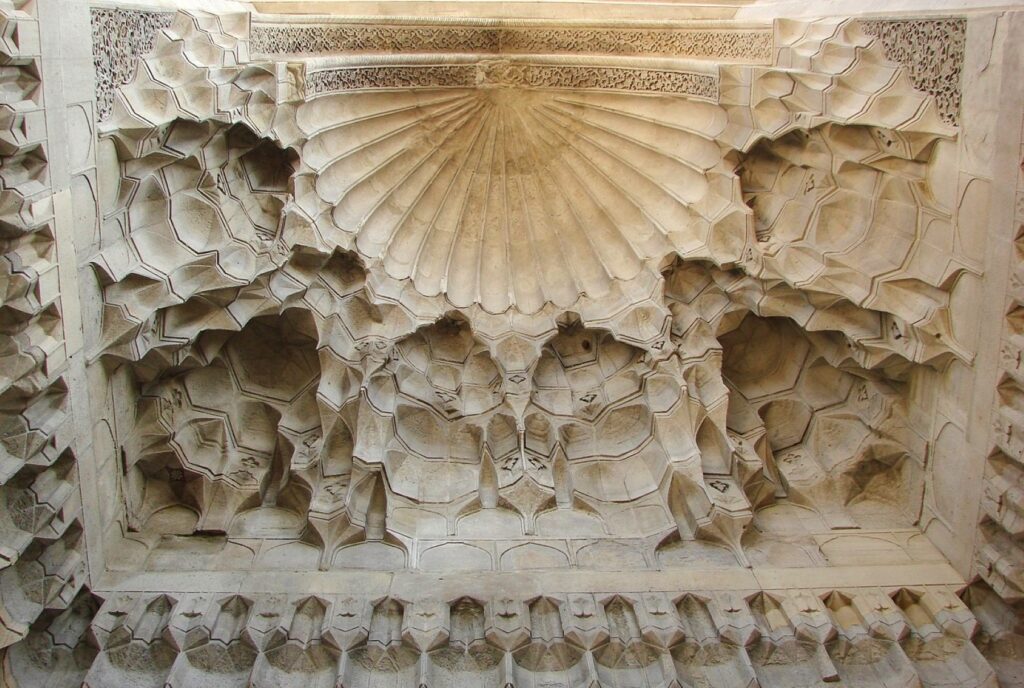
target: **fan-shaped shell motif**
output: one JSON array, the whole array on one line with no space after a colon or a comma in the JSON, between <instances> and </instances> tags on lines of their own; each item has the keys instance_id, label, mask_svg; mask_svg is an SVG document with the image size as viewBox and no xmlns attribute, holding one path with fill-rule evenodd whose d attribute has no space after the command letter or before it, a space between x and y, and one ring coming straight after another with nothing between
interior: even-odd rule
<instances>
[{"instance_id":1,"label":"fan-shaped shell motif","mask_svg":"<svg viewBox=\"0 0 1024 688\"><path fill-rule=\"evenodd\" d=\"M614 282L631 280L673 251L701 254L712 223L740 207L733 174L724 167L720 149L712 137L725 126L724 113L718 106L670 97L594 92L545 92L499 88L474 89L367 92L322 97L302 105L297 120L309 138L302 155L323 208L318 221L322 233L341 230L370 263L380 261L390 278L412 281L419 294L444 295L456 308L479 304L488 312L536 312L548 302L566 308L583 294L600 298Z\"/></svg>"}]
</instances>

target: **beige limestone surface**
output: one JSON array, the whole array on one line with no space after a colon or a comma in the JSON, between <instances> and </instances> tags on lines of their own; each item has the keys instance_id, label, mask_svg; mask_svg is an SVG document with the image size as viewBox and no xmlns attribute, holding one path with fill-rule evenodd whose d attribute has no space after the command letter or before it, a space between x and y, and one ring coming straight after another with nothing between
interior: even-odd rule
<instances>
[{"instance_id":1,"label":"beige limestone surface","mask_svg":"<svg viewBox=\"0 0 1024 688\"><path fill-rule=\"evenodd\" d=\"M1020 86L1024 16L1012 5L928 2L883 4L570 2L76 2L0 2L0 253L0 686L813 686L1024 686L1024 375L1021 363L1024 90Z\"/></svg>"}]
</instances>

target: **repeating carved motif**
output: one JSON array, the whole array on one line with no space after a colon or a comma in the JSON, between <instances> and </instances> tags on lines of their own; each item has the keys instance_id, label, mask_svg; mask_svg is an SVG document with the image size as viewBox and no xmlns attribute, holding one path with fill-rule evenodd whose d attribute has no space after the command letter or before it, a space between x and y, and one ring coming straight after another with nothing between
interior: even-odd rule
<instances>
[{"instance_id":1,"label":"repeating carved motif","mask_svg":"<svg viewBox=\"0 0 1024 688\"><path fill-rule=\"evenodd\" d=\"M966 34L966 20L962 18L945 18L941 19L882 19L861 21L865 32L880 39L883 45L886 57L904 67L916 88L935 97L943 120L954 125L958 123L960 108L961 80Z\"/></svg>"},{"instance_id":2,"label":"repeating carved motif","mask_svg":"<svg viewBox=\"0 0 1024 688\"><path fill-rule=\"evenodd\" d=\"M174 12L168 12L115 8L90 8L97 103L96 110L98 121L104 121L110 116L115 90L130 81L138 65L137 58L152 50L157 33L170 25L174 17Z\"/></svg>"},{"instance_id":3,"label":"repeating carved motif","mask_svg":"<svg viewBox=\"0 0 1024 688\"><path fill-rule=\"evenodd\" d=\"M306 74L306 93L311 96L335 92L341 92L353 90L413 87L427 88L446 87L471 87L476 85L478 70L475 65L431 65L427 66L375 66L321 70Z\"/></svg>"},{"instance_id":4,"label":"repeating carved motif","mask_svg":"<svg viewBox=\"0 0 1024 688\"><path fill-rule=\"evenodd\" d=\"M506 61L485 61L474 65L374 66L343 68L315 71L307 75L307 92L310 96L348 91L390 88L455 88L494 87L560 89L567 90L586 89L678 94L713 100L717 99L717 78L712 75L678 71L611 67L526 64Z\"/></svg>"},{"instance_id":5,"label":"repeating carved motif","mask_svg":"<svg viewBox=\"0 0 1024 688\"><path fill-rule=\"evenodd\" d=\"M650 55L717 59L725 61L742 61L756 63L769 63L772 58L772 33L767 30L637 30L563 29L543 30L526 28L502 31L500 46L501 52L522 53L557 53L627 55Z\"/></svg>"},{"instance_id":6,"label":"repeating carved motif","mask_svg":"<svg viewBox=\"0 0 1024 688\"><path fill-rule=\"evenodd\" d=\"M273 55L302 54L421 52L453 53L457 52L498 53L501 45L501 28L445 26L372 26L316 24L283 25L254 23L251 30L251 46L254 54Z\"/></svg>"},{"instance_id":7,"label":"repeating carved motif","mask_svg":"<svg viewBox=\"0 0 1024 688\"><path fill-rule=\"evenodd\" d=\"M999 379L995 393L992 434L992 451L987 461L979 537L975 556L981 576L1003 599L1019 607L1024 601L1024 547L1021 543L1021 536L1024 532L1024 409L1021 402L1021 395L1024 388L1024 334L1020 318L1024 304L1024 264L1018 259L1011 263L1005 310L1006 314L999 355ZM1017 258L1024 240L1024 152L1023 146L1018 161L1022 176L1018 177L1013 225L1013 256Z\"/></svg>"},{"instance_id":8,"label":"repeating carved motif","mask_svg":"<svg viewBox=\"0 0 1024 688\"><path fill-rule=\"evenodd\" d=\"M42 678L58 678L61 686L152 685L189 686L222 685L371 685L390 684L467 686L550 685L731 685L799 678L811 684L853 681L867 685L884 685L895 676L911 684L942 674L955 675L959 685L995 686L995 671L969 639L979 624L969 608L946 587L932 587L925 592L898 588L889 595L855 588L829 591L737 592L732 594L661 592L602 595L571 593L523 599L517 596L395 599L333 594L121 594L107 599L98 610L91 600L33 635L34 646L18 645L4 667L15 688L27 688Z\"/></svg>"},{"instance_id":9,"label":"repeating carved motif","mask_svg":"<svg viewBox=\"0 0 1024 688\"><path fill-rule=\"evenodd\" d=\"M255 23L252 28L251 45L254 53L268 55L397 52L429 52L448 53L463 52L505 54L556 54L560 53L708 58L766 63L772 59L772 33L764 29L735 30L725 29L629 29L516 27L418 26L383 26L315 24L290 25Z\"/></svg>"},{"instance_id":10,"label":"repeating carved motif","mask_svg":"<svg viewBox=\"0 0 1024 688\"><path fill-rule=\"evenodd\" d=\"M986 497L980 562L986 582L963 592L920 527L934 443L915 398L918 382L970 364L975 352L960 327L957 280L974 269L941 191L958 172L954 64L963 55L962 20L777 22L775 27L641 29L469 24L250 24L249 13L93 11L93 29L133 40L115 54L94 34L111 193L104 199L100 247L87 258L96 275L93 381L117 414L112 452L119 512L108 529L106 587L85 593L75 465L66 428L66 381L47 368L57 304L43 272L53 261L37 166L18 167L39 142L18 139L26 113L39 112L29 66L9 108L12 137L0 137L0 195L15 212L0 213L12 338L0 377L5 435L0 458L0 668L11 686L419 686L932 685L951 677L963 685L990 686L1014 674L1022 646L1011 603L1020 602L1020 408L1004 399ZM959 30L960 38L910 69L904 42L932 45ZM1022 346L1007 335L1002 392L1017 378ZM828 573L853 570L872 582L836 589ZM622 57L708 58L707 70L684 63Z\"/></svg>"},{"instance_id":11,"label":"repeating carved motif","mask_svg":"<svg viewBox=\"0 0 1024 688\"><path fill-rule=\"evenodd\" d=\"M86 582L84 544L75 437L66 362L68 355L62 312L74 306L75 296L66 292L59 276L53 197L47 160L52 150L42 99L39 25L32 4L19 9L0 3L0 56L5 64L0 102L0 311L3 315L0 327L0 651L27 636L32 625L67 616L77 595Z\"/></svg>"}]
</instances>

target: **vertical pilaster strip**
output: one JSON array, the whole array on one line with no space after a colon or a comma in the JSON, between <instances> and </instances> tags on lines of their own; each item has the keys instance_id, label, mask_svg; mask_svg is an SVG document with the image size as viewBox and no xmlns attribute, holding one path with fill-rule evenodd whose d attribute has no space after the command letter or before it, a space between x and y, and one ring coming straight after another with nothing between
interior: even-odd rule
<instances>
[{"instance_id":1,"label":"vertical pilaster strip","mask_svg":"<svg viewBox=\"0 0 1024 688\"><path fill-rule=\"evenodd\" d=\"M0 648L19 640L39 618L58 616L75 601L87 578L78 464L83 425L75 423L72 396L85 394L84 386L76 386L73 359L82 346L73 232L77 221L69 174L72 153L67 136L66 98L75 94L72 47L60 33L74 22L75 3L68 0L46 0L25 4L0 3L5 88L0 107L0 153L6 173L0 185L0 271L6 283L0 339L4 353L0 378L0 489L17 531L5 542L0 571ZM90 127L78 137L85 147L80 157L88 158L93 133Z\"/></svg>"},{"instance_id":2,"label":"vertical pilaster strip","mask_svg":"<svg viewBox=\"0 0 1024 688\"><path fill-rule=\"evenodd\" d=\"M106 516L97 509L95 470L93 443L94 429L86 378L82 303L88 301L89 290L96 289L91 269L84 263L98 234L98 186L95 167L95 102L87 5L73 0L42 0L38 3L42 27L44 86L53 160L52 181L55 198L55 217L64 311L64 327L68 349L68 368L66 374L74 419L80 488L83 492L85 538L89 551L90 574L103 567L99 523ZM95 318L95 313L85 313L84 317Z\"/></svg>"},{"instance_id":3,"label":"vertical pilaster strip","mask_svg":"<svg viewBox=\"0 0 1024 688\"><path fill-rule=\"evenodd\" d=\"M1019 14L1009 14L1001 23L1006 26L1005 52L1002 57L1004 80L998 99L999 109L997 126L999 145L996 152L1000 171L990 197L993 268L1004 268L992 278L1002 278L991 301L1000 311L993 325L1001 328L1002 336L990 342L992 365L997 367L994 396L978 398L980 403L991 399L990 443L984 447L987 459L981 488L980 509L976 517L979 526L975 550L975 570L1002 599L1019 610L1024 603L1024 424L1024 361L1024 215L1024 98L1017 82L1023 56L1019 46L1024 24Z\"/></svg>"}]
</instances>

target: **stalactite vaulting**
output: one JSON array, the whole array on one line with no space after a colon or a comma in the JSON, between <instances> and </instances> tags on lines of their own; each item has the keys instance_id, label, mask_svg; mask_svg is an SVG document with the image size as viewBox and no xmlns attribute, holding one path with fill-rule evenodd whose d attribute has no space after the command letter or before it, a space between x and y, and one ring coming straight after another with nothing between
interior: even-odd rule
<instances>
[{"instance_id":1,"label":"stalactite vaulting","mask_svg":"<svg viewBox=\"0 0 1024 688\"><path fill-rule=\"evenodd\" d=\"M1024 16L1016 9L866 14L842 1L819 17L774 0L728 3L476 3L335 3L328 0L130 4L0 0L0 572L0 682L13 688L486 686L496 688L667 688L687 686L1008 686L1024 684L1024 377L1021 373L1021 263Z\"/></svg>"}]
</instances>

